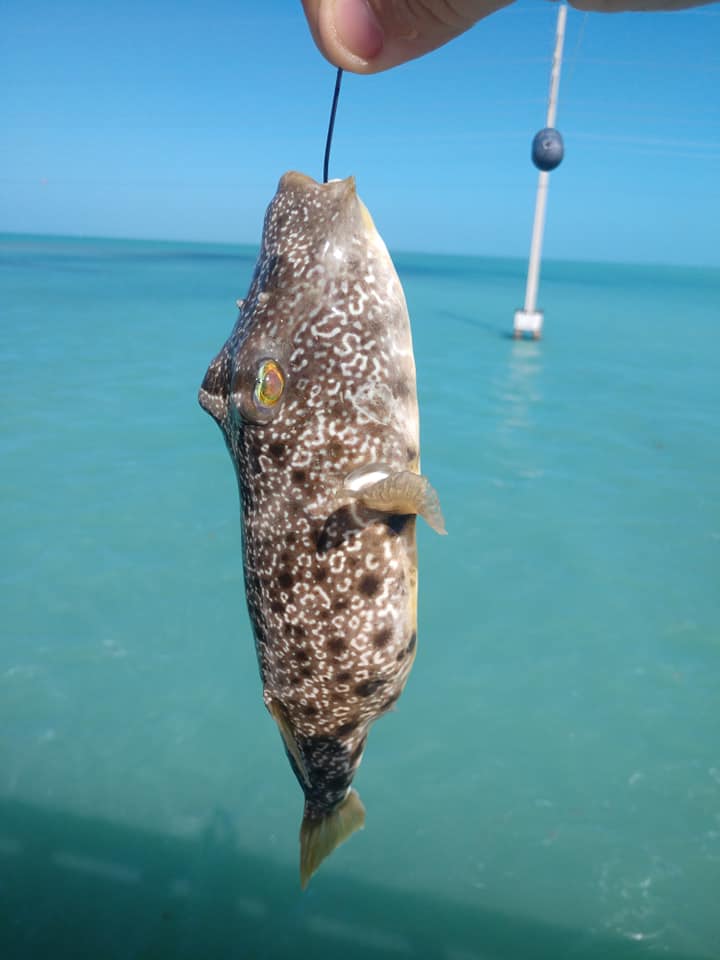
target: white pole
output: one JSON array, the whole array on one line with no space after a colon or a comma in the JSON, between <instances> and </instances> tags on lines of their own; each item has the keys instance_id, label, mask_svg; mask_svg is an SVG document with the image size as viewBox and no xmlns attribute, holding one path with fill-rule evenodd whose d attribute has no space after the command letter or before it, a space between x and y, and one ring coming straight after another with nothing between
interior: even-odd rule
<instances>
[{"instance_id":1,"label":"white pole","mask_svg":"<svg viewBox=\"0 0 720 960\"><path fill-rule=\"evenodd\" d=\"M536 197L536 202L527 279L524 309L527 314L536 312L537 297L539 285L540 264L545 220L549 173L542 170L539 175Z\"/></svg>"},{"instance_id":2,"label":"white pole","mask_svg":"<svg viewBox=\"0 0 720 960\"><path fill-rule=\"evenodd\" d=\"M558 16L556 30L556 43L553 58L546 124L547 127L554 127L557 113L557 105L563 49L567 9L566 3L561 3L558 10Z\"/></svg>"},{"instance_id":3,"label":"white pole","mask_svg":"<svg viewBox=\"0 0 720 960\"><path fill-rule=\"evenodd\" d=\"M549 172L541 171L539 175L525 298L524 311L517 311L515 317L515 332L520 333L526 329L538 336L542 325L542 315L536 309L539 281L540 266L549 179ZM546 123L546 127L554 127L557 111L557 103L567 11L567 7L564 2L559 5L556 29L556 39L552 66Z\"/></svg>"}]
</instances>

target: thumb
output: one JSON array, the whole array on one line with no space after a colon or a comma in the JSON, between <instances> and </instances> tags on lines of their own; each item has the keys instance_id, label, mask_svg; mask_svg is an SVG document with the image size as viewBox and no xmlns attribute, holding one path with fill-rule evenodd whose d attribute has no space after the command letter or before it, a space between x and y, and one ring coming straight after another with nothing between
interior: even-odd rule
<instances>
[{"instance_id":1,"label":"thumb","mask_svg":"<svg viewBox=\"0 0 720 960\"><path fill-rule=\"evenodd\" d=\"M480 19L509 4L511 0L398 0L302 0L306 16L315 41L322 54L336 66L357 73L370 74L385 70L420 56L446 43L467 30Z\"/></svg>"}]
</instances>

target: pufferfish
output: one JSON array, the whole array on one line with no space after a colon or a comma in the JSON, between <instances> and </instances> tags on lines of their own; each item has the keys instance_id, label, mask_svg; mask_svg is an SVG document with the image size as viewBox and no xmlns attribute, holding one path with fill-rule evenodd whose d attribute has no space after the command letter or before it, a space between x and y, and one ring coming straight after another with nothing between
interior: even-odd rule
<instances>
[{"instance_id":1,"label":"pufferfish","mask_svg":"<svg viewBox=\"0 0 720 960\"><path fill-rule=\"evenodd\" d=\"M239 315L230 337L210 365L199 392L199 402L221 427L237 475L241 504L245 587L266 705L279 728L290 764L306 798L300 834L300 873L303 889L323 859L364 823L365 809L352 785L372 722L395 705L406 683L416 652L417 567L415 517L421 514L437 532L445 533L438 496L419 470L419 432L415 369L406 299L391 259L351 178L320 184L305 175L292 171L283 176L265 217L261 248L246 300L238 301Z\"/></svg>"}]
</instances>

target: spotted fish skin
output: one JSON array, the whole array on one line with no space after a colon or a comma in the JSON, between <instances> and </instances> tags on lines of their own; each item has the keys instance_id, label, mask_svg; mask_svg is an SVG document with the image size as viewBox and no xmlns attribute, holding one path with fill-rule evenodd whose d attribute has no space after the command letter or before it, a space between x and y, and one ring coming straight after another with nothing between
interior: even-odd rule
<instances>
[{"instance_id":1,"label":"spotted fish skin","mask_svg":"<svg viewBox=\"0 0 720 960\"><path fill-rule=\"evenodd\" d=\"M199 396L200 403L219 423L236 470L240 492L246 593L267 707L278 722L292 767L305 795L305 824L329 818L344 802L363 753L369 725L398 701L415 657L417 574L414 510L388 500L366 506L362 489L379 477L398 473L417 481L419 448L415 369L408 315L403 291L389 255L350 179L321 184L300 173L285 174L266 214L261 250L249 290L231 335L207 371ZM258 372L269 359L283 372L284 386L280 400L266 408L257 400Z\"/></svg>"}]
</instances>

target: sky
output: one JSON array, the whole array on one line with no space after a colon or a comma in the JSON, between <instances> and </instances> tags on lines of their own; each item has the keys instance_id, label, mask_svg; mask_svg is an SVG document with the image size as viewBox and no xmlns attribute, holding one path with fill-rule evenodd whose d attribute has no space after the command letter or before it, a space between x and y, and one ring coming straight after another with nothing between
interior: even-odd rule
<instances>
[{"instance_id":1,"label":"sky","mask_svg":"<svg viewBox=\"0 0 720 960\"><path fill-rule=\"evenodd\" d=\"M319 178L335 72L313 45L298 0L173 0L65 0L0 0L0 231L10 232L244 243L259 242L263 214L282 172L296 168ZM557 122L565 141L565 162L551 177L544 253L549 258L720 265L720 3L670 14L599 15L569 10ZM373 77L344 75L329 176L356 175L359 190L391 250L510 256L527 256L538 175L529 160L532 135L544 125L557 7L546 0L521 0L422 60Z\"/></svg>"}]
</instances>

